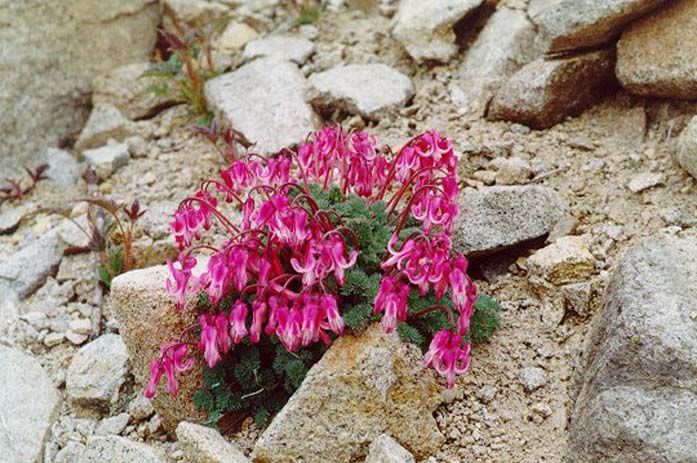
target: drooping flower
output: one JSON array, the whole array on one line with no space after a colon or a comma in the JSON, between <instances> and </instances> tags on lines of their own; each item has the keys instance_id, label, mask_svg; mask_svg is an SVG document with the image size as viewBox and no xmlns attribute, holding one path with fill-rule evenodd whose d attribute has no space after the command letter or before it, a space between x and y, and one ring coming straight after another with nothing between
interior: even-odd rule
<instances>
[{"instance_id":1,"label":"drooping flower","mask_svg":"<svg viewBox=\"0 0 697 463\"><path fill-rule=\"evenodd\" d=\"M238 299L233 306L230 315L230 334L232 337L232 341L236 344L240 342L248 333L245 323L248 311L248 307L245 303Z\"/></svg>"},{"instance_id":2,"label":"drooping flower","mask_svg":"<svg viewBox=\"0 0 697 463\"><path fill-rule=\"evenodd\" d=\"M407 300L410 290L409 286L396 277L392 277L384 276L381 281L380 289L376 296L373 313L384 313L381 322L383 330L387 333L394 331L398 321L405 322L407 317Z\"/></svg>"},{"instance_id":3,"label":"drooping flower","mask_svg":"<svg viewBox=\"0 0 697 463\"><path fill-rule=\"evenodd\" d=\"M265 320L266 316L267 308L267 304L257 299L255 299L252 304L252 308L253 316L252 324L250 328L250 340L253 344L259 342L260 337L262 330L262 326Z\"/></svg>"},{"instance_id":4,"label":"drooping flower","mask_svg":"<svg viewBox=\"0 0 697 463\"><path fill-rule=\"evenodd\" d=\"M201 328L201 332L199 344L199 350L204 350L204 358L211 369L221 360L221 357L218 349L217 328L214 321L211 316L203 314L199 316L199 321Z\"/></svg>"},{"instance_id":5,"label":"drooping flower","mask_svg":"<svg viewBox=\"0 0 697 463\"><path fill-rule=\"evenodd\" d=\"M320 305L325 310L327 323L328 328L335 334L340 334L344 332L345 323L339 312L337 301L334 296L325 293L321 297Z\"/></svg>"},{"instance_id":6,"label":"drooping flower","mask_svg":"<svg viewBox=\"0 0 697 463\"><path fill-rule=\"evenodd\" d=\"M177 260L178 267L170 258L166 261L174 282L169 279L165 282L167 292L175 296L175 306L179 311L185 306L187 296L196 292L199 288L198 279L192 276L192 270L196 265L197 262L195 258L182 253Z\"/></svg>"},{"instance_id":7,"label":"drooping flower","mask_svg":"<svg viewBox=\"0 0 697 463\"><path fill-rule=\"evenodd\" d=\"M447 388L453 388L455 380L455 375L464 373L469 367L469 359L470 343L465 343L461 346L462 337L456 333L450 331L446 329L438 332L434 335L424 359L424 365L428 367L432 367L440 374L446 377L447 381Z\"/></svg>"}]
</instances>

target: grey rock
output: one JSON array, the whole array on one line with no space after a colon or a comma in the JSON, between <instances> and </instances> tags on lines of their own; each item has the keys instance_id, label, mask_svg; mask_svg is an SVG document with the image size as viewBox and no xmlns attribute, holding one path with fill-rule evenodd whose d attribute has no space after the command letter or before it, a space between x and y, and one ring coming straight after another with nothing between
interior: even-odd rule
<instances>
[{"instance_id":1,"label":"grey rock","mask_svg":"<svg viewBox=\"0 0 697 463\"><path fill-rule=\"evenodd\" d=\"M690 120L690 121L686 128L681 133L678 139L676 147L676 155L679 165L693 177L697 179L697 115Z\"/></svg>"},{"instance_id":2,"label":"grey rock","mask_svg":"<svg viewBox=\"0 0 697 463\"><path fill-rule=\"evenodd\" d=\"M155 411L151 404L149 399L145 398L143 394L138 393L134 399L129 403L128 408L128 412L131 416L134 421L138 422L147 419L153 415Z\"/></svg>"},{"instance_id":3,"label":"grey rock","mask_svg":"<svg viewBox=\"0 0 697 463\"><path fill-rule=\"evenodd\" d=\"M314 43L302 37L283 35L271 35L262 38L249 41L245 46L242 57L246 61L261 57L269 57L281 60L291 61L299 65L303 65L315 51Z\"/></svg>"},{"instance_id":4,"label":"grey rock","mask_svg":"<svg viewBox=\"0 0 697 463\"><path fill-rule=\"evenodd\" d=\"M68 368L66 382L66 388L69 396L76 404L86 407L108 410L119 401L121 386L125 383L129 368L129 359L127 350L119 335L111 334L105 334L84 346L75 354Z\"/></svg>"},{"instance_id":5,"label":"grey rock","mask_svg":"<svg viewBox=\"0 0 697 463\"><path fill-rule=\"evenodd\" d=\"M505 84L501 86L492 100L488 115L489 119L514 121L538 129L550 127L562 121L565 117L576 115L595 104L616 86L614 74L614 50L591 52L566 59L552 60L538 59L526 65L513 75Z\"/></svg>"},{"instance_id":6,"label":"grey rock","mask_svg":"<svg viewBox=\"0 0 697 463\"><path fill-rule=\"evenodd\" d=\"M152 117L162 110L177 103L171 95L158 95L148 90L150 86L158 83L157 78L143 77L144 73L150 69L151 64L147 62L138 62L117 67L95 78L93 83L94 89L92 100L94 104L109 104L117 108L123 115L132 120Z\"/></svg>"},{"instance_id":7,"label":"grey rock","mask_svg":"<svg viewBox=\"0 0 697 463\"><path fill-rule=\"evenodd\" d=\"M114 173L129 162L130 158L128 147L125 143L117 143L103 146L99 148L86 150L82 153L86 161L94 170L98 178L102 180L108 179Z\"/></svg>"},{"instance_id":8,"label":"grey rock","mask_svg":"<svg viewBox=\"0 0 697 463\"><path fill-rule=\"evenodd\" d=\"M471 14L482 4L485 0L401 0L394 20L393 35L401 43L412 58L417 61L433 61L448 62L457 52L458 48L455 42L456 37L453 28L455 23Z\"/></svg>"},{"instance_id":9,"label":"grey rock","mask_svg":"<svg viewBox=\"0 0 697 463\"><path fill-rule=\"evenodd\" d=\"M538 25L540 38L546 50L551 53L591 48L610 42L619 35L623 26L647 13L662 4L664 0L563 0L549 2L532 16L533 21Z\"/></svg>"},{"instance_id":10,"label":"grey rock","mask_svg":"<svg viewBox=\"0 0 697 463\"><path fill-rule=\"evenodd\" d=\"M337 66L329 70L311 75L309 80L314 89L312 100L314 104L321 106L341 106L351 114L359 114L368 119L378 119L396 113L414 94L412 82L406 75L384 64L376 63L372 64L357 64Z\"/></svg>"},{"instance_id":11,"label":"grey rock","mask_svg":"<svg viewBox=\"0 0 697 463\"><path fill-rule=\"evenodd\" d=\"M415 463L414 457L408 451L392 438L388 435L382 434L370 444L368 455L364 463Z\"/></svg>"},{"instance_id":12,"label":"grey rock","mask_svg":"<svg viewBox=\"0 0 697 463\"><path fill-rule=\"evenodd\" d=\"M585 316L589 314L589 306L592 293L591 282L581 282L579 283L574 283L566 285L562 287L562 295L567 308L569 308L579 315L581 316Z\"/></svg>"},{"instance_id":13,"label":"grey rock","mask_svg":"<svg viewBox=\"0 0 697 463\"><path fill-rule=\"evenodd\" d=\"M533 392L543 386L547 382L545 371L538 367L524 367L519 372L518 378L527 393Z\"/></svg>"},{"instance_id":14,"label":"grey rock","mask_svg":"<svg viewBox=\"0 0 697 463\"><path fill-rule=\"evenodd\" d=\"M416 346L402 343L396 333L385 334L377 324L357 335L345 334L335 341L319 362L312 367L302 384L260 437L252 454L252 460L267 463L283 462L320 461L328 463L344 463L348 461L359 461L367 454L369 445L383 433L388 433L400 441L420 460L436 453L445 440L437 426L432 413L440 402L440 392L432 374L422 366L422 354Z\"/></svg>"},{"instance_id":15,"label":"grey rock","mask_svg":"<svg viewBox=\"0 0 697 463\"><path fill-rule=\"evenodd\" d=\"M75 185L81 176L83 169L83 165L72 155L67 151L56 148L47 148L45 152L45 160L49 167L45 175L49 177L49 182L60 187L69 187Z\"/></svg>"},{"instance_id":16,"label":"grey rock","mask_svg":"<svg viewBox=\"0 0 697 463\"><path fill-rule=\"evenodd\" d=\"M217 431L211 428L188 422L182 422L177 426L176 435L187 462L194 463L249 463L249 461L241 451L230 443Z\"/></svg>"},{"instance_id":17,"label":"grey rock","mask_svg":"<svg viewBox=\"0 0 697 463\"><path fill-rule=\"evenodd\" d=\"M0 411L2 415L2 433L0 433L0 451L3 461L16 462L39 463L43 462L44 441L49 436L52 423L58 415L60 408L60 397L51 380L40 364L38 360L15 349L0 346Z\"/></svg>"},{"instance_id":18,"label":"grey rock","mask_svg":"<svg viewBox=\"0 0 697 463\"><path fill-rule=\"evenodd\" d=\"M82 151L82 150L99 147L105 145L109 139L113 139L117 141L123 141L129 134L128 125L128 121L114 105L104 103L95 104L85 125L75 145L75 149Z\"/></svg>"},{"instance_id":19,"label":"grey rock","mask_svg":"<svg viewBox=\"0 0 697 463\"><path fill-rule=\"evenodd\" d=\"M563 198L551 188L539 186L496 186L477 189L466 189L461 195L460 204L460 213L455 225L453 245L456 250L471 256L490 254L531 239L539 238L551 232L554 226L565 214L566 204Z\"/></svg>"},{"instance_id":20,"label":"grey rock","mask_svg":"<svg viewBox=\"0 0 697 463\"><path fill-rule=\"evenodd\" d=\"M543 417L544 418L551 416L553 412L550 406L544 403L538 402L536 403L535 403L531 406L531 410L536 414Z\"/></svg>"},{"instance_id":21,"label":"grey rock","mask_svg":"<svg viewBox=\"0 0 697 463\"><path fill-rule=\"evenodd\" d=\"M697 239L656 236L643 239L622 257L612 275L602 310L595 316L586 344L585 362L582 366L581 389L571 418L567 461L571 463L587 463L599 461L692 463L697 460L697 341L695 334L694 302L697 297Z\"/></svg>"},{"instance_id":22,"label":"grey rock","mask_svg":"<svg viewBox=\"0 0 697 463\"><path fill-rule=\"evenodd\" d=\"M162 452L145 444L132 441L123 437L115 436L109 436L107 437L93 437L89 439L84 453L78 463L132 463L136 462L141 463L167 463L168 460Z\"/></svg>"},{"instance_id":23,"label":"grey rock","mask_svg":"<svg viewBox=\"0 0 697 463\"><path fill-rule=\"evenodd\" d=\"M228 23L222 33L214 40L214 46L217 51L232 52L240 49L246 45L249 41L258 37L258 32L250 26L243 22L238 22L233 20Z\"/></svg>"},{"instance_id":24,"label":"grey rock","mask_svg":"<svg viewBox=\"0 0 697 463\"><path fill-rule=\"evenodd\" d=\"M631 178L627 185L629 190L634 193L638 193L651 188L663 184L664 180L663 174L656 172L645 172L636 175Z\"/></svg>"},{"instance_id":25,"label":"grey rock","mask_svg":"<svg viewBox=\"0 0 697 463\"><path fill-rule=\"evenodd\" d=\"M54 463L74 463L78 461L85 451L86 447L84 444L74 441L70 441L55 455Z\"/></svg>"},{"instance_id":26,"label":"grey rock","mask_svg":"<svg viewBox=\"0 0 697 463\"><path fill-rule=\"evenodd\" d=\"M14 232L24 218L30 211L30 207L26 205L20 204L18 206L13 205L0 213L0 234L5 234Z\"/></svg>"},{"instance_id":27,"label":"grey rock","mask_svg":"<svg viewBox=\"0 0 697 463\"><path fill-rule=\"evenodd\" d=\"M99 436L118 435L122 433L128 424L131 416L127 413L121 413L119 414L102 420L97 426L95 430L95 435Z\"/></svg>"},{"instance_id":28,"label":"grey rock","mask_svg":"<svg viewBox=\"0 0 697 463\"><path fill-rule=\"evenodd\" d=\"M64 256L61 261L56 276L56 281L61 282L72 280L77 280L90 279L96 276L98 265L98 257L93 253L85 253L81 254L74 254Z\"/></svg>"},{"instance_id":29,"label":"grey rock","mask_svg":"<svg viewBox=\"0 0 697 463\"><path fill-rule=\"evenodd\" d=\"M667 207L659 210L659 214L666 223L668 225L673 225L681 227L689 227L697 225L697 218L687 210L679 207Z\"/></svg>"},{"instance_id":30,"label":"grey rock","mask_svg":"<svg viewBox=\"0 0 697 463\"><path fill-rule=\"evenodd\" d=\"M0 51L0 66L3 70L3 78L0 84L0 106L3 110L3 116L0 120L0 133L4 134L0 141L0 171L5 172L5 164L19 166L30 162L31 155L39 156L47 146L57 146L65 137L78 132L88 115L89 97L94 77L117 66L131 62L148 60L156 39L156 28L160 16L158 2L154 0L71 0L63 2L48 2L44 0L28 0L19 2L5 1L0 11L0 42L4 45Z\"/></svg>"},{"instance_id":31,"label":"grey rock","mask_svg":"<svg viewBox=\"0 0 697 463\"><path fill-rule=\"evenodd\" d=\"M498 158L491 162L493 163L498 170L496 174L496 185L504 185L523 184L527 182L532 175L532 168L529 162L523 159L516 157L510 158Z\"/></svg>"},{"instance_id":32,"label":"grey rock","mask_svg":"<svg viewBox=\"0 0 697 463\"><path fill-rule=\"evenodd\" d=\"M467 113L479 116L484 115L486 109L496 90L521 67L536 58L541 54L535 46L535 29L524 12L507 8L501 8L493 14L468 50L460 67L461 87L465 93Z\"/></svg>"},{"instance_id":33,"label":"grey rock","mask_svg":"<svg viewBox=\"0 0 697 463\"><path fill-rule=\"evenodd\" d=\"M690 0L679 0L667 3L665 8L633 23L624 31L617 45L617 76L622 85L630 91L641 95L685 99L697 99L697 46L693 39L693 31L697 30L697 3Z\"/></svg>"},{"instance_id":34,"label":"grey rock","mask_svg":"<svg viewBox=\"0 0 697 463\"><path fill-rule=\"evenodd\" d=\"M306 101L309 86L303 74L294 64L273 58L259 58L230 73L224 74L206 82L205 92L208 103L217 115L245 134L248 139L256 144L253 150L263 153L274 153L286 146L303 141L309 133L319 127L318 118Z\"/></svg>"},{"instance_id":35,"label":"grey rock","mask_svg":"<svg viewBox=\"0 0 697 463\"><path fill-rule=\"evenodd\" d=\"M209 26L225 17L229 10L229 7L223 4L206 0L162 0L162 5L165 15L163 23L166 29L175 31L176 27L172 22L170 16L174 17L180 25L185 24L191 24L200 27Z\"/></svg>"},{"instance_id":36,"label":"grey rock","mask_svg":"<svg viewBox=\"0 0 697 463\"><path fill-rule=\"evenodd\" d=\"M12 255L0 265L0 295L12 291L21 299L26 298L44 284L48 277L56 272L64 252L64 243L56 233L50 232L40 238L33 241Z\"/></svg>"},{"instance_id":37,"label":"grey rock","mask_svg":"<svg viewBox=\"0 0 697 463\"><path fill-rule=\"evenodd\" d=\"M595 269L595 260L585 240L578 236L566 236L559 238L549 245L537 251L527 259L528 277L530 284L539 287L543 287L549 284L560 286L564 284L582 281L590 277Z\"/></svg>"}]
</instances>

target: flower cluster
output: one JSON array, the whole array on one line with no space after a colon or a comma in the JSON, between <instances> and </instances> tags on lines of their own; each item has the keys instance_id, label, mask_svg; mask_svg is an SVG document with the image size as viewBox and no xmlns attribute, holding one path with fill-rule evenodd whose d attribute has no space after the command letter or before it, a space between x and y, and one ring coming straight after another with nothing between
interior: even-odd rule
<instances>
[{"instance_id":1,"label":"flower cluster","mask_svg":"<svg viewBox=\"0 0 697 463\"><path fill-rule=\"evenodd\" d=\"M177 394L176 373L190 368L193 349L200 351L209 367L213 368L233 346L242 342L258 343L262 335L274 337L290 352L321 340L328 344L346 328L342 313L346 308L340 290L345 284L347 272L359 262L364 244L336 211L322 208L314 192L335 189L344 197L358 197L368 205L383 202L388 223L393 231L380 266L381 282L374 300L373 312L382 316L382 328L387 332L421 313L409 313L407 300L414 291L423 296L430 292L439 300L449 295L449 303L431 307L422 313L441 310L447 313L451 326L435 334L424 363L447 377L448 388L453 386L455 374L465 372L469 363L469 344L465 342L477 289L467 276L467 259L453 252L450 237L458 210L457 160L450 140L430 131L413 138L395 155L386 147L378 147L375 137L365 132L345 132L339 128L331 127L314 134L295 151L286 149L268 160L254 154L233 162L217 179L204 182L198 192L181 202L170 228L182 252L176 262L167 262L173 278L167 282L167 291L174 296L178 310L184 309L188 298L204 292L210 305L179 339L164 346L160 356L152 362L152 376L145 395L152 396L163 372L169 393ZM200 243L204 231L215 224L224 230L228 239L218 246ZM241 210L242 219L235 224L224 211L224 205ZM199 335L195 341L185 340L189 334Z\"/></svg>"}]
</instances>

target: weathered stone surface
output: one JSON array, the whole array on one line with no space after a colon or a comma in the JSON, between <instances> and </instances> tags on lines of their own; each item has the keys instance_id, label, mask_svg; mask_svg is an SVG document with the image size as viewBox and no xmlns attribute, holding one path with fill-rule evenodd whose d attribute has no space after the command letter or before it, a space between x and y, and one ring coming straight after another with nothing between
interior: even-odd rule
<instances>
[{"instance_id":1,"label":"weathered stone surface","mask_svg":"<svg viewBox=\"0 0 697 463\"><path fill-rule=\"evenodd\" d=\"M518 378L527 393L533 392L546 384L547 379L544 370L538 367L527 367L519 370Z\"/></svg>"},{"instance_id":2,"label":"weathered stone surface","mask_svg":"<svg viewBox=\"0 0 697 463\"><path fill-rule=\"evenodd\" d=\"M157 78L141 77L152 65L147 62L139 62L117 67L104 74L100 75L94 79L94 92L92 98L93 104L109 104L115 106L123 115L132 120L147 118L153 116L162 110L177 103L169 95L157 95L147 89L151 85L156 84Z\"/></svg>"},{"instance_id":3,"label":"weathered stone surface","mask_svg":"<svg viewBox=\"0 0 697 463\"><path fill-rule=\"evenodd\" d=\"M562 121L565 117L576 115L593 105L615 88L614 65L614 52L610 50L592 52L567 59L547 60L540 58L528 64L521 69L498 90L491 103L488 118L496 120L508 120L539 129L550 127Z\"/></svg>"},{"instance_id":4,"label":"weathered stone surface","mask_svg":"<svg viewBox=\"0 0 697 463\"><path fill-rule=\"evenodd\" d=\"M312 97L313 103L320 106L341 106L351 113L361 115L369 119L377 119L394 113L408 101L415 94L410 78L395 69L383 64L375 63L373 64L356 64L339 66L326 71L311 75L309 80L314 89Z\"/></svg>"},{"instance_id":5,"label":"weathered stone surface","mask_svg":"<svg viewBox=\"0 0 697 463\"><path fill-rule=\"evenodd\" d=\"M128 120L121 114L117 108L112 105L104 103L96 103L75 145L75 149L82 150L99 147L105 145L110 138L118 141L122 141L129 135L128 124Z\"/></svg>"},{"instance_id":6,"label":"weathered stone surface","mask_svg":"<svg viewBox=\"0 0 697 463\"><path fill-rule=\"evenodd\" d=\"M485 0L401 0L394 21L393 35L404 47L412 58L417 61L435 61L446 62L456 54L458 49L455 43L455 33L453 29L455 23L471 14L482 4Z\"/></svg>"},{"instance_id":7,"label":"weathered stone surface","mask_svg":"<svg viewBox=\"0 0 697 463\"><path fill-rule=\"evenodd\" d=\"M68 368L66 379L66 388L69 396L77 405L101 409L109 409L118 402L121 388L125 381L129 370L129 359L127 349L119 335L111 334L105 334L81 348L74 356Z\"/></svg>"},{"instance_id":8,"label":"weathered stone surface","mask_svg":"<svg viewBox=\"0 0 697 463\"><path fill-rule=\"evenodd\" d=\"M318 118L306 101L309 85L302 73L294 64L274 58L259 58L232 72L207 81L205 87L205 94L210 106L218 115L244 134L249 140L256 143L253 150L263 153L274 153L286 146L303 141L309 132L319 128Z\"/></svg>"},{"instance_id":9,"label":"weathered stone surface","mask_svg":"<svg viewBox=\"0 0 697 463\"><path fill-rule=\"evenodd\" d=\"M531 165L528 161L518 157L513 157L509 158L496 158L490 163L497 168L495 179L497 185L510 185L527 183L533 173Z\"/></svg>"},{"instance_id":10,"label":"weathered stone surface","mask_svg":"<svg viewBox=\"0 0 697 463\"><path fill-rule=\"evenodd\" d=\"M81 175L83 170L83 165L76 160L69 152L56 148L47 148L45 152L45 160L49 167L46 174L49 178L50 183L60 187L68 187L72 186L77 182Z\"/></svg>"},{"instance_id":11,"label":"weathered stone surface","mask_svg":"<svg viewBox=\"0 0 697 463\"><path fill-rule=\"evenodd\" d=\"M5 234L14 232L26 215L30 214L30 207L21 204L16 206L14 205L6 207L4 211L0 212L0 234Z\"/></svg>"},{"instance_id":12,"label":"weathered stone surface","mask_svg":"<svg viewBox=\"0 0 697 463\"><path fill-rule=\"evenodd\" d=\"M0 121L0 171L6 172L4 161L10 166L26 164L33 153L41 154L46 146L57 146L65 136L78 131L88 115L89 97L94 77L119 65L148 59L156 38L156 26L159 21L159 8L156 0L69 0L58 2L42 0L3 1L0 10L0 43L4 44L0 51L0 67L3 77L0 83L0 107L4 110Z\"/></svg>"},{"instance_id":13,"label":"weathered stone surface","mask_svg":"<svg viewBox=\"0 0 697 463\"><path fill-rule=\"evenodd\" d=\"M647 13L662 4L665 0L562 0L549 2L549 5L542 7L532 18L539 28L540 38L546 51L551 53L590 48L607 43L619 35L623 26Z\"/></svg>"},{"instance_id":14,"label":"weathered stone surface","mask_svg":"<svg viewBox=\"0 0 697 463\"><path fill-rule=\"evenodd\" d=\"M664 175L658 172L645 172L634 175L627 184L629 190L634 193L639 193L645 190L652 188L661 184L664 182Z\"/></svg>"},{"instance_id":15,"label":"weathered stone surface","mask_svg":"<svg viewBox=\"0 0 697 463\"><path fill-rule=\"evenodd\" d=\"M242 56L244 60L250 60L261 57L269 57L281 60L291 61L301 65L316 51L313 42L301 37L285 35L271 35L265 37L253 40L248 42L245 47Z\"/></svg>"},{"instance_id":16,"label":"weathered stone surface","mask_svg":"<svg viewBox=\"0 0 697 463\"><path fill-rule=\"evenodd\" d=\"M694 317L694 302L697 297L697 239L656 236L642 240L625 254L614 271L607 292L604 307L595 317L587 342L587 352L581 390L572 415L567 462L586 463L601 461L687 463L697 462L697 340Z\"/></svg>"},{"instance_id":17,"label":"weathered stone surface","mask_svg":"<svg viewBox=\"0 0 697 463\"><path fill-rule=\"evenodd\" d=\"M176 429L177 438L186 458L186 461L190 463L249 463L249 461L240 450L227 441L219 432L211 428L187 422L180 422Z\"/></svg>"},{"instance_id":18,"label":"weathered stone surface","mask_svg":"<svg viewBox=\"0 0 697 463\"><path fill-rule=\"evenodd\" d=\"M97 176L100 180L104 180L108 178L119 169L128 163L130 159L130 155L128 147L125 143L117 143L103 146L99 148L86 150L82 153L86 161L94 170Z\"/></svg>"},{"instance_id":19,"label":"weathered stone surface","mask_svg":"<svg viewBox=\"0 0 697 463\"><path fill-rule=\"evenodd\" d=\"M43 463L44 440L48 437L52 423L59 413L60 397L50 378L36 359L15 349L0 346L0 411L2 415L2 431L0 435L0 454L3 461L12 462Z\"/></svg>"},{"instance_id":20,"label":"weathered stone surface","mask_svg":"<svg viewBox=\"0 0 697 463\"><path fill-rule=\"evenodd\" d=\"M691 175L697 179L697 115L691 119L691 120L687 127L683 131L680 135L677 142L676 153L677 160L680 166Z\"/></svg>"},{"instance_id":21,"label":"weathered stone surface","mask_svg":"<svg viewBox=\"0 0 697 463\"><path fill-rule=\"evenodd\" d=\"M697 3L692 0L680 0L668 3L664 9L648 16L630 25L623 33L617 47L617 76L621 84L630 91L642 95L686 99L697 99L697 45L694 40L694 33L697 29Z\"/></svg>"},{"instance_id":22,"label":"weathered stone surface","mask_svg":"<svg viewBox=\"0 0 697 463\"><path fill-rule=\"evenodd\" d=\"M162 0L162 6L165 14L163 23L166 29L176 31L176 28L172 22L171 15L175 18L180 27L186 25L201 27L202 28L210 25L221 19L227 14L229 7L220 3L204 0Z\"/></svg>"},{"instance_id":23,"label":"weathered stone surface","mask_svg":"<svg viewBox=\"0 0 697 463\"><path fill-rule=\"evenodd\" d=\"M460 202L460 214L455 226L453 244L456 250L471 256L489 254L528 240L539 238L549 233L557 222L563 217L566 209L566 203L560 195L550 188L539 186L496 186L477 189L466 189L462 194Z\"/></svg>"},{"instance_id":24,"label":"weathered stone surface","mask_svg":"<svg viewBox=\"0 0 697 463\"><path fill-rule=\"evenodd\" d=\"M106 437L93 437L88 440L86 449L79 463L147 463L165 463L168 461L165 456L161 451L142 443L132 441L123 437L115 436L110 436Z\"/></svg>"},{"instance_id":25,"label":"weathered stone surface","mask_svg":"<svg viewBox=\"0 0 697 463\"><path fill-rule=\"evenodd\" d=\"M392 438L388 435L382 434L370 444L368 456L365 461L365 463L415 463L415 459L408 451Z\"/></svg>"},{"instance_id":26,"label":"weathered stone surface","mask_svg":"<svg viewBox=\"0 0 697 463\"><path fill-rule=\"evenodd\" d=\"M50 232L42 237L31 242L11 256L0 265L0 294L14 293L21 299L30 295L43 284L50 275L54 274L57 269L64 252L64 243L56 233Z\"/></svg>"},{"instance_id":27,"label":"weathered stone surface","mask_svg":"<svg viewBox=\"0 0 697 463\"><path fill-rule=\"evenodd\" d=\"M128 424L131 416L127 413L121 413L119 414L105 419L101 421L95 430L95 435L100 436L117 435L121 434Z\"/></svg>"},{"instance_id":28,"label":"weathered stone surface","mask_svg":"<svg viewBox=\"0 0 697 463\"><path fill-rule=\"evenodd\" d=\"M152 360L157 357L163 344L178 337L184 328L196 320L189 307L179 311L175 310L173 298L165 292L165 282L171 276L166 266L158 266L124 273L112 281L111 291L116 317L119 323L121 334L130 354L132 369L137 383L143 387L148 382L150 374L149 366ZM180 375L180 389L176 397L169 395L162 383L151 403L161 418L166 429L173 432L180 421L200 422L205 415L192 404L192 395L201 385L203 364L197 355L197 360L192 369ZM144 310L148 315L147 319L143 317ZM206 265L200 261L198 265Z\"/></svg>"},{"instance_id":29,"label":"weathered stone surface","mask_svg":"<svg viewBox=\"0 0 697 463\"><path fill-rule=\"evenodd\" d=\"M217 37L214 43L214 46L217 51L235 51L244 47L248 42L257 38L259 34L255 29L243 22L230 21L226 26L222 33Z\"/></svg>"},{"instance_id":30,"label":"weathered stone surface","mask_svg":"<svg viewBox=\"0 0 697 463\"><path fill-rule=\"evenodd\" d=\"M535 286L545 286L547 282L558 286L564 284L577 282L585 280L593 274L595 269L595 260L589 249L588 245L582 237L576 236L568 236L559 238L553 243L537 251L527 259L528 277L531 284Z\"/></svg>"},{"instance_id":31,"label":"weathered stone surface","mask_svg":"<svg viewBox=\"0 0 697 463\"><path fill-rule=\"evenodd\" d=\"M485 26L469 49L460 67L461 88L464 92L466 100L465 107L468 114L482 116L495 92L505 80L511 76L521 67L534 59L540 54L535 45L535 29L524 12L507 8L500 8L487 22Z\"/></svg>"},{"instance_id":32,"label":"weathered stone surface","mask_svg":"<svg viewBox=\"0 0 697 463\"><path fill-rule=\"evenodd\" d=\"M358 335L344 335L335 342L319 362L312 367L303 383L261 436L252 455L252 460L259 463L292 462L342 463L359 460L367 454L370 443L383 433L388 433L400 441L418 458L422 459L435 453L446 439L439 431L432 414L440 401L440 392L432 374L422 366L422 355L416 346L402 343L396 333L385 334L377 324Z\"/></svg>"}]
</instances>

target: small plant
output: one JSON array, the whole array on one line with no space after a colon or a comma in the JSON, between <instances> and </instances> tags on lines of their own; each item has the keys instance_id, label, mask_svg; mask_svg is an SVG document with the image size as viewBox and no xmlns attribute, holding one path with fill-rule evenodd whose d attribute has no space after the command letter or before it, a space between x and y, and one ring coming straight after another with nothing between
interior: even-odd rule
<instances>
[{"instance_id":1,"label":"small plant","mask_svg":"<svg viewBox=\"0 0 697 463\"><path fill-rule=\"evenodd\" d=\"M13 202L21 201L24 197L33 191L38 182L49 178L44 174L49 168L48 164L43 164L34 169L30 169L25 166L24 168L28 175L29 176L28 185L22 180L5 179L6 185L0 188L0 204L6 201Z\"/></svg>"},{"instance_id":2,"label":"small plant","mask_svg":"<svg viewBox=\"0 0 697 463\"><path fill-rule=\"evenodd\" d=\"M174 396L179 388L177 373L191 368L194 351L201 352L207 366L203 387L195 394L195 405L209 412L209 424L216 424L221 417L253 415L261 427L286 401L330 343L346 329L359 330L379 319L385 333L397 331L402 338L420 345L425 352L424 363L445 377L448 388L454 386L455 376L468 370L470 342L484 342L498 326L498 305L493 299L476 295L476 288L467 275L468 259L453 252L450 238L458 211L457 160L450 140L430 131L415 137L394 155L388 147L378 147L375 137L365 132L347 132L331 126L314 134L295 151L285 149L275 158L266 159L256 154L248 154L221 172L219 179L205 181L196 193L182 201L170 226L181 253L176 262L168 261L172 276L165 289L174 296L177 309L190 311L191 323L178 338L163 345L159 356L151 362L151 378L144 395L153 397L163 374L167 391ZM212 226L220 227L228 236L221 244L199 242ZM233 223L226 212L231 207L242 209L242 223ZM205 268L194 273L197 262L196 254L209 254ZM191 296L197 296L196 303L186 304Z\"/></svg>"},{"instance_id":3,"label":"small plant","mask_svg":"<svg viewBox=\"0 0 697 463\"><path fill-rule=\"evenodd\" d=\"M215 118L211 120L209 125L199 125L191 127L194 133L202 136L210 142L216 149L221 158L226 164L230 164L238 159L237 143L246 148L252 147L252 143L240 132L229 126L221 124Z\"/></svg>"},{"instance_id":4,"label":"small plant","mask_svg":"<svg viewBox=\"0 0 697 463\"><path fill-rule=\"evenodd\" d=\"M165 46L165 51L169 54L163 62L156 63L140 77L153 77L159 79L159 83L150 85L148 90L158 95L170 95L179 101L191 105L192 116L197 117L201 125L208 125L213 117L208 108L204 93L204 85L207 80L220 74L214 65L212 53L211 40L218 27L213 27L203 31L189 27L181 27L175 22L176 27L180 29L180 34L163 30L159 31L160 37Z\"/></svg>"},{"instance_id":5,"label":"small plant","mask_svg":"<svg viewBox=\"0 0 697 463\"><path fill-rule=\"evenodd\" d=\"M318 7L314 5L309 1L305 0L299 6L299 10L298 15L294 22L295 25L297 26L314 23L318 21L320 16L320 11Z\"/></svg>"}]
</instances>

